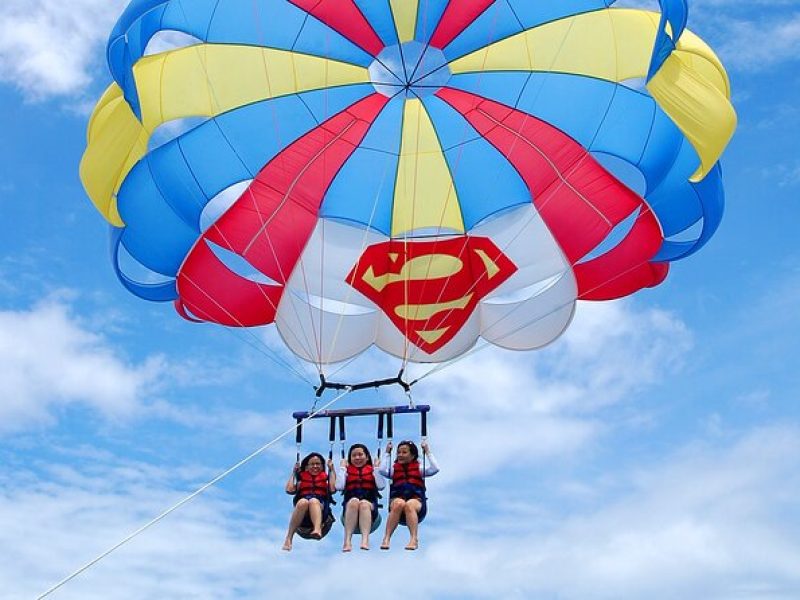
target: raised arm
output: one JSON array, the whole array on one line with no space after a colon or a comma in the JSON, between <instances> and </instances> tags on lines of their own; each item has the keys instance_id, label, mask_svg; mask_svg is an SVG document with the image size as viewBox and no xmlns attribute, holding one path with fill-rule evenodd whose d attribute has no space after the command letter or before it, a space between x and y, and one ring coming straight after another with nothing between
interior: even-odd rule
<instances>
[{"instance_id":1,"label":"raised arm","mask_svg":"<svg viewBox=\"0 0 800 600\"><path fill-rule=\"evenodd\" d=\"M378 470L378 474L383 477L390 479L392 478L393 463L391 459L392 444L390 441L386 446L384 456L386 460L385 464L382 463L380 469Z\"/></svg>"},{"instance_id":2,"label":"raised arm","mask_svg":"<svg viewBox=\"0 0 800 600\"><path fill-rule=\"evenodd\" d=\"M381 466L381 459L375 459L373 473L377 489L381 490L385 488L386 484L386 481L382 473Z\"/></svg>"},{"instance_id":3,"label":"raised arm","mask_svg":"<svg viewBox=\"0 0 800 600\"><path fill-rule=\"evenodd\" d=\"M425 463L424 476L428 477L437 474L440 470L435 458L431 452L427 442L423 442L421 445L425 459Z\"/></svg>"},{"instance_id":4,"label":"raised arm","mask_svg":"<svg viewBox=\"0 0 800 600\"><path fill-rule=\"evenodd\" d=\"M295 494L297 490L296 481L296 473L300 466L299 463L295 463L290 476L286 484L285 488L286 494Z\"/></svg>"},{"instance_id":5,"label":"raised arm","mask_svg":"<svg viewBox=\"0 0 800 600\"><path fill-rule=\"evenodd\" d=\"M344 491L346 483L346 477L347 461L346 459L342 459L336 475L336 491Z\"/></svg>"},{"instance_id":6,"label":"raised arm","mask_svg":"<svg viewBox=\"0 0 800 600\"><path fill-rule=\"evenodd\" d=\"M337 488L336 487L337 478L332 459L328 459L327 464L328 469L328 473L329 493L335 493Z\"/></svg>"}]
</instances>

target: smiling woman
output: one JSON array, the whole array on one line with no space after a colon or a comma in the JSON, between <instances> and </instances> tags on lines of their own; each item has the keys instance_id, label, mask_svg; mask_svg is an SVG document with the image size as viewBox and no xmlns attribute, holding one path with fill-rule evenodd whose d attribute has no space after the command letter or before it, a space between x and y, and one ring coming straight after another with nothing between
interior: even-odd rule
<instances>
[{"instance_id":1,"label":"smiling woman","mask_svg":"<svg viewBox=\"0 0 800 600\"><path fill-rule=\"evenodd\" d=\"M537 349L556 339L569 326L577 300L612 300L661 283L670 263L703 247L720 222L723 198L718 158L736 126L726 73L713 52L686 29L686 0L662 0L662 14L608 7L607 0L441 2L267 0L189 3L172 0L136 0L129 5L110 37L107 59L115 80L95 109L80 175L90 196L115 229L114 244L156 276L138 282L114 262L124 286L146 299L172 300L182 317L239 328L273 324L296 357L314 364L324 382L325 365L347 360L374 345L400 360L400 372L411 362L436 363L458 359L480 342L517 350Z\"/></svg>"}]
</instances>

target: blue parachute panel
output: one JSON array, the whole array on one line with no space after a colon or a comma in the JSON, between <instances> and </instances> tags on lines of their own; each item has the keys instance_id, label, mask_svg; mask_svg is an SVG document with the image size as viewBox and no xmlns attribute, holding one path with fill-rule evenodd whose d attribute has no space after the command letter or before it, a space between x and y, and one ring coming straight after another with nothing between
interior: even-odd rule
<instances>
[{"instance_id":1,"label":"blue parachute panel","mask_svg":"<svg viewBox=\"0 0 800 600\"><path fill-rule=\"evenodd\" d=\"M153 181L147 163L141 161L129 174L120 189L118 196L118 206L121 217L127 225L122 234L122 242L131 255L148 269L167 276L175 276L188 250L197 239L199 232L187 225L165 200Z\"/></svg>"},{"instance_id":2,"label":"blue parachute panel","mask_svg":"<svg viewBox=\"0 0 800 600\"><path fill-rule=\"evenodd\" d=\"M345 164L328 189L321 210L321 216L367 224L386 235L390 235L395 184L400 149L404 100L398 97L388 103L372 126L359 147Z\"/></svg>"},{"instance_id":3,"label":"blue parachute panel","mask_svg":"<svg viewBox=\"0 0 800 600\"><path fill-rule=\"evenodd\" d=\"M482 138L462 116L446 103L434 97L428 97L424 102L443 147L450 148L445 155L457 193L465 226L468 230L489 216L510 207L531 202L530 190L515 169L489 142Z\"/></svg>"}]
</instances>

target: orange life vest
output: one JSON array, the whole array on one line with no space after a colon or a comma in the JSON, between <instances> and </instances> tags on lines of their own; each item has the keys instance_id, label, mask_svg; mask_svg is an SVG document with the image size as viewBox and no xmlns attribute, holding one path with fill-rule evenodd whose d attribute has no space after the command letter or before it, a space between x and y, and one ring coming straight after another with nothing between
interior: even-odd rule
<instances>
[{"instance_id":1,"label":"orange life vest","mask_svg":"<svg viewBox=\"0 0 800 600\"><path fill-rule=\"evenodd\" d=\"M298 473L297 479L298 479L296 495L298 497L316 496L322 498L327 498L329 495L329 482L327 472L321 471L315 475L308 471L302 471Z\"/></svg>"},{"instance_id":2,"label":"orange life vest","mask_svg":"<svg viewBox=\"0 0 800 600\"><path fill-rule=\"evenodd\" d=\"M345 500L355 497L362 499L371 500L377 499L378 495L373 466L366 464L360 468L348 463L347 469L344 493Z\"/></svg>"},{"instance_id":3,"label":"orange life vest","mask_svg":"<svg viewBox=\"0 0 800 600\"><path fill-rule=\"evenodd\" d=\"M390 497L401 496L417 495L424 498L425 483L421 473L419 461L416 460L405 464L397 462L394 463L393 470L392 484L390 488Z\"/></svg>"}]
</instances>

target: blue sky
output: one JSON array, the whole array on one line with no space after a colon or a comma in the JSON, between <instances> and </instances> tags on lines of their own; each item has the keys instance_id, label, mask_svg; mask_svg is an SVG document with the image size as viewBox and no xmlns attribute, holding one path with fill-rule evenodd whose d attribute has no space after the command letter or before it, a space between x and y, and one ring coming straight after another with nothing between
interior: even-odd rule
<instances>
[{"instance_id":1,"label":"blue sky","mask_svg":"<svg viewBox=\"0 0 800 600\"><path fill-rule=\"evenodd\" d=\"M666 284L617 303L581 304L572 327L559 341L539 353L514 353L486 350L426 380L415 389L415 400L432 404L431 443L443 471L429 482L431 502L418 553L402 553L403 530L391 551L341 555L339 524L322 544L297 543L291 555L279 551L291 503L282 491L295 454L289 439L59 590L55 598L291 598L308 596L320 587L359 598L349 573L414 571L401 587L381 577L381 597L468 598L800 598L800 429L798 425L800 253L796 229L800 213L800 105L800 1L694 0L689 25L718 51L731 77L740 127L723 160L727 197L726 214L719 232L702 252L675 265ZM102 63L104 40L124 2L100 0L5 0L0 8L0 478L0 598L32 598L194 489L292 425L291 412L311 407L311 389L268 358L285 356L269 330L251 335L182 322L169 307L145 303L123 292L109 266L106 228L81 189L76 170L84 147L88 110L110 79ZM348 405L402 402L401 394L392 391L348 397ZM374 444L372 424L353 423L350 437ZM308 445L327 450L324 425L307 431ZM380 372L381 357L368 354L358 368ZM403 422L396 436L414 436L416 424Z\"/></svg>"}]
</instances>

